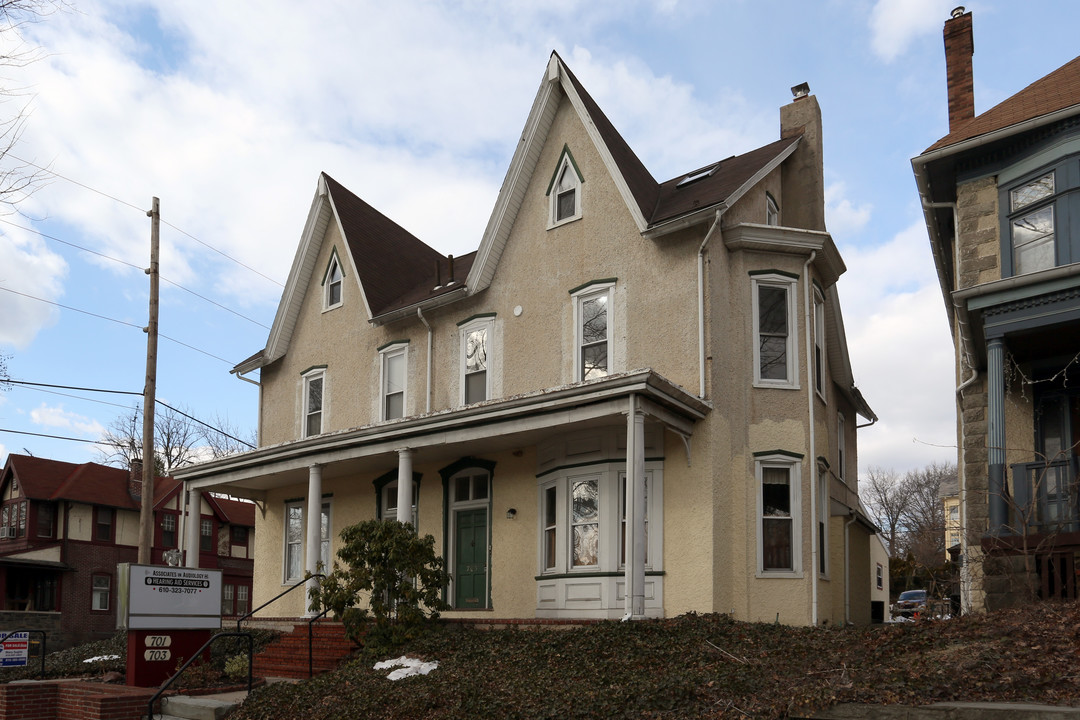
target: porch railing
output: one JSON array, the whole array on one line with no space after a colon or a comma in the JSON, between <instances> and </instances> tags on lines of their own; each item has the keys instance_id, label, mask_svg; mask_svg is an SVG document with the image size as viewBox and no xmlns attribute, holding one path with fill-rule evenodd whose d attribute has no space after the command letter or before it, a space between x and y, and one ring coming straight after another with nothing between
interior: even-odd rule
<instances>
[{"instance_id":1,"label":"porch railing","mask_svg":"<svg viewBox=\"0 0 1080 720\"><path fill-rule=\"evenodd\" d=\"M1080 531L1080 502L1078 498L1080 464L1076 455L1047 462L1038 461L1011 465L1013 484L1012 495L1009 499L1010 528L1014 534L1029 533L1055 533Z\"/></svg>"}]
</instances>

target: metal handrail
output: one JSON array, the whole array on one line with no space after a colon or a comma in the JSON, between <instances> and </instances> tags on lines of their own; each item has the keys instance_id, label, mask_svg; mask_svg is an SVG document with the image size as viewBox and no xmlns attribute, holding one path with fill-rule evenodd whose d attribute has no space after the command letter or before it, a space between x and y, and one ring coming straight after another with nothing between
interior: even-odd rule
<instances>
[{"instance_id":1,"label":"metal handrail","mask_svg":"<svg viewBox=\"0 0 1080 720\"><path fill-rule=\"evenodd\" d=\"M330 612L331 608L328 607L308 621L308 645L309 655L308 659L309 679L313 677L313 623L317 620L322 618Z\"/></svg>"},{"instance_id":2,"label":"metal handrail","mask_svg":"<svg viewBox=\"0 0 1080 720\"><path fill-rule=\"evenodd\" d=\"M325 578L325 574L316 573L299 580L288 588L269 600L244 615L237 620L237 631L241 630L241 623L256 613L295 589L300 586L306 584L307 580L313 578Z\"/></svg>"},{"instance_id":3,"label":"metal handrail","mask_svg":"<svg viewBox=\"0 0 1080 720\"><path fill-rule=\"evenodd\" d=\"M248 641L248 658L247 691L250 695L252 688L253 651L254 641L251 632L225 632L214 635L197 650L192 655L172 676L162 683L158 690L148 701L148 707L147 720L153 720L154 715L153 708L154 704L173 682L215 642L221 638L232 637L246 637Z\"/></svg>"},{"instance_id":4,"label":"metal handrail","mask_svg":"<svg viewBox=\"0 0 1080 720\"><path fill-rule=\"evenodd\" d=\"M24 632L31 634L40 633L42 637L41 644L41 662L40 677L44 679L45 673L45 667L47 636L45 630L23 629L20 628L9 632L0 639L0 648L4 645L8 638L17 633Z\"/></svg>"}]
</instances>

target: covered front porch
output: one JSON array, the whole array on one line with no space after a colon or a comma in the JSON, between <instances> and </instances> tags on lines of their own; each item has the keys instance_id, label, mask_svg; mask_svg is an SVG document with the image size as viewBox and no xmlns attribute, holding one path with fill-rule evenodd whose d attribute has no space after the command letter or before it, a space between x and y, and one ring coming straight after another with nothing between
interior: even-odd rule
<instances>
[{"instance_id":1,"label":"covered front porch","mask_svg":"<svg viewBox=\"0 0 1080 720\"><path fill-rule=\"evenodd\" d=\"M253 607L280 591L290 580L332 565L337 537L343 527L370 518L394 518L411 523L423 534L433 534L454 580L445 595L457 615L483 609L496 617L640 617L663 614L664 474L669 466L690 467L694 426L708 414L709 405L649 370L639 370L550 390L392 421L263 448L177 471L194 503L202 492L222 492L255 500L259 506ZM271 615L289 614L285 608L267 608Z\"/></svg>"}]
</instances>

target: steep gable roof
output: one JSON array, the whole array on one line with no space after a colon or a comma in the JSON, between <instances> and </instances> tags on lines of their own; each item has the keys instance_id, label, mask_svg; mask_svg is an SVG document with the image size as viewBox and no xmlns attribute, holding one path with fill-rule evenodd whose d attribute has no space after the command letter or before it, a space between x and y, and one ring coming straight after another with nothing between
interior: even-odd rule
<instances>
[{"instance_id":1,"label":"steep gable roof","mask_svg":"<svg viewBox=\"0 0 1080 720\"><path fill-rule=\"evenodd\" d=\"M29 456L11 454L8 458L4 474L5 483L10 476L18 479L24 495L33 500L57 501L62 500L107 506L121 509L140 510L140 504L128 493L129 470L92 463L77 464ZM179 482L170 478L158 477L155 481L155 498L170 484Z\"/></svg>"},{"instance_id":2,"label":"steep gable roof","mask_svg":"<svg viewBox=\"0 0 1080 720\"><path fill-rule=\"evenodd\" d=\"M929 147L925 152L929 152L1027 121L1080 105L1080 56L1034 82L1009 98L965 123Z\"/></svg>"}]
</instances>

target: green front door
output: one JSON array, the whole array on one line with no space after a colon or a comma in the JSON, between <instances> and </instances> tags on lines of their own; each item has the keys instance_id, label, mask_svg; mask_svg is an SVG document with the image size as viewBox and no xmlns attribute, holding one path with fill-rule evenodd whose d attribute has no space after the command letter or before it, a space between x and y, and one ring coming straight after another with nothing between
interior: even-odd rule
<instances>
[{"instance_id":1,"label":"green front door","mask_svg":"<svg viewBox=\"0 0 1080 720\"><path fill-rule=\"evenodd\" d=\"M487 508L478 509L457 511L455 521L456 552L455 559L455 608L486 608L487 588Z\"/></svg>"}]
</instances>

